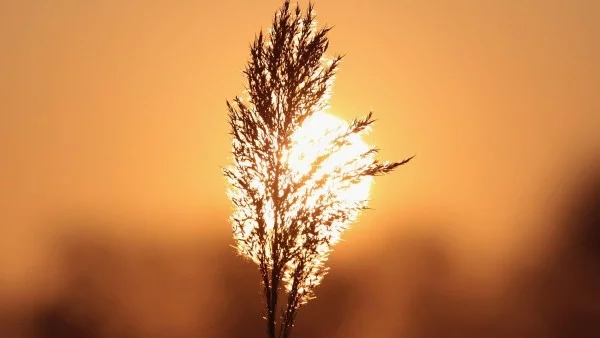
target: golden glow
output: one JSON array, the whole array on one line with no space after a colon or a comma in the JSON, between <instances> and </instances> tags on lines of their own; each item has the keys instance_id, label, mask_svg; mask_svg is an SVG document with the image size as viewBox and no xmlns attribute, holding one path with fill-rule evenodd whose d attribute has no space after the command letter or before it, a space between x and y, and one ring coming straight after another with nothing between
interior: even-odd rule
<instances>
[{"instance_id":1,"label":"golden glow","mask_svg":"<svg viewBox=\"0 0 600 338\"><path fill-rule=\"evenodd\" d=\"M321 112L317 112L306 120L302 126L293 136L294 145L288 160L290 165L298 174L302 175L309 171L317 157L322 149L328 149L332 138L336 135L335 130L343 131L347 126L346 122L330 114ZM369 147L362 139L359 135L355 134L350 136L350 145L344 147L330 157L322 166L321 172L326 173L357 158L367 151ZM360 182L346 187L339 187L338 195L348 203L356 203L367 199L369 195L372 178L371 176L361 177Z\"/></svg>"}]
</instances>

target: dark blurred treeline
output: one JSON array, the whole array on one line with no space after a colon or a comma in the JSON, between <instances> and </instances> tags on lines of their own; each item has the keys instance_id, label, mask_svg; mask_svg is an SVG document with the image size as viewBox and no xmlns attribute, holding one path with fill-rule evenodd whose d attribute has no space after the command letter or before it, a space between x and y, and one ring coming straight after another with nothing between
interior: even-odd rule
<instances>
[{"instance_id":1,"label":"dark blurred treeline","mask_svg":"<svg viewBox=\"0 0 600 338\"><path fill-rule=\"evenodd\" d=\"M408 338L585 337L600 337L600 170L574 182L562 200L562 209L551 205L548 212L555 215L551 239L525 245L548 247L533 257L523 257L497 277L506 283L481 285L458 262L446 239L434 231L392 235L373 252L350 264L342 264L332 258L332 270L316 293L319 297L300 311L294 337L404 337ZM150 241L117 239L98 231L76 231L59 236L55 245L61 286L50 296L21 308L14 304L0 304L0 338L109 338L166 337L174 338L209 337L263 337L262 302L257 272L253 266L235 255L228 238L210 238L175 246Z\"/></svg>"}]
</instances>

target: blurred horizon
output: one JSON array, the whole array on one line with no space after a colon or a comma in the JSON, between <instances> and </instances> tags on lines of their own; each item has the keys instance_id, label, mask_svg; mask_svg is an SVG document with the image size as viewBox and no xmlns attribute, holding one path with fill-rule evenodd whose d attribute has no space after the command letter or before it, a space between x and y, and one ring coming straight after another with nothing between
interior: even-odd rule
<instances>
[{"instance_id":1,"label":"blurred horizon","mask_svg":"<svg viewBox=\"0 0 600 338\"><path fill-rule=\"evenodd\" d=\"M497 3L469 0L359 2L361 1L314 1L319 25L331 25L329 54L346 54L334 83L330 113L347 120L373 112L377 122L366 140L381 149L380 158L391 161L417 155L408 165L374 181L370 207L342 238L330 258L332 270L316 293L318 298L300 310L295 337L433 337L442 334L452 337L592 337L600 317L599 272L600 148L600 43L600 1L525 0ZM259 4L236 1L145 2L133 0L98 2L64 0L53 3L26 0L0 3L0 96L0 153L3 159L0 240L0 337L198 337L262 336L263 328L258 274L254 266L234 254L228 220L230 208L220 167L230 164L230 148L225 101L243 92L243 70L254 34L266 29L282 1L268 0Z\"/></svg>"}]
</instances>

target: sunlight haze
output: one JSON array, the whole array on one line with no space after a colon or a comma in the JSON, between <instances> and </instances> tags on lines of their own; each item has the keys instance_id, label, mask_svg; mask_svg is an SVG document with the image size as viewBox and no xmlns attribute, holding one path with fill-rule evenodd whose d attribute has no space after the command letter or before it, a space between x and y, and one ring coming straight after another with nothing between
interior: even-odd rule
<instances>
[{"instance_id":1,"label":"sunlight haze","mask_svg":"<svg viewBox=\"0 0 600 338\"><path fill-rule=\"evenodd\" d=\"M323 281L323 299L334 297L347 280L335 275L362 266L375 276L360 283L370 290L356 295L359 311L347 318L336 334L340 337L394 337L391 315L374 315L398 302L413 304L401 296L403 288L423 286L397 271L428 269L409 254L412 247L402 239L424 232L443 239L457 273L470 282L456 284L483 299L498 297L515 264L529 265L543 243L552 243L573 190L597 170L600 157L600 1L533 0L511 1L444 0L432 1L326 1L315 1L318 23L331 25L329 55L344 54L333 88L329 113L346 121L374 112L375 124L363 142L378 147L381 160L398 160L417 155L409 164L361 189L360 194L370 198L369 207L349 229L331 257L331 279ZM211 262L230 252L231 225L227 222L231 209L220 168L232 162L225 101L244 92L243 70L251 42L260 29L267 30L280 1L80 1L0 1L0 151L2 162L0 173L2 223L0 231L0 316L24 318L35 305L69 293L63 281L69 270L59 263L59 242L73 233L90 234L128 252L136 252L137 243L147 243L149 252L178 252L197 240L203 281L215 289L193 295L204 305L189 311L177 306L193 296L181 295L161 303L143 303L162 294L158 284L115 284L115 295L137 294L135 285L141 285L139 302L124 302L123 318L148 324L156 332L193 332L197 327L209 328L213 304L237 304L237 299L223 301L216 296L237 288L224 282ZM244 278L259 286L251 266L247 272L229 272L231 280ZM302 322L317 320L324 314L307 309ZM396 268L394 255L409 258L403 268ZM0 337L18 337L8 325L4 336L0 319ZM176 310L166 316L151 311L169 306ZM92 262L90 270L106 277L102 266ZM131 261L114 259L114 266L130 266ZM206 337L221 337L216 329Z\"/></svg>"}]
</instances>

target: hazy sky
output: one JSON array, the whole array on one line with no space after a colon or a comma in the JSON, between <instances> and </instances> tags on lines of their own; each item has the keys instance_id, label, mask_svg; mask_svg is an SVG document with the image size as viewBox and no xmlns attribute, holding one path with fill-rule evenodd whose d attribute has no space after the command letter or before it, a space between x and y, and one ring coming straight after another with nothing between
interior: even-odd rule
<instances>
[{"instance_id":1,"label":"hazy sky","mask_svg":"<svg viewBox=\"0 0 600 338\"><path fill-rule=\"evenodd\" d=\"M378 122L368 140L381 148L382 159L398 159L417 154L412 163L375 182L371 211L348 234L348 248L369 246L390 230L426 223L443 225L444 232L480 255L504 252L520 242L528 232L527 224L542 217L567 172L600 150L600 39L600 2L591 0L449 1L327 1L315 1L319 22L332 25L330 53L346 54L334 88L331 113L349 119L373 109ZM73 0L39 1L24 0L0 2L0 140L3 222L1 233L5 264L31 246L46 220L88 214L154 219L176 219L169 228L147 230L208 236L231 231L225 222L230 211L219 166L229 164L229 145L225 102L244 90L242 73L255 32L267 27L281 1L87 1Z\"/></svg>"}]
</instances>

